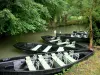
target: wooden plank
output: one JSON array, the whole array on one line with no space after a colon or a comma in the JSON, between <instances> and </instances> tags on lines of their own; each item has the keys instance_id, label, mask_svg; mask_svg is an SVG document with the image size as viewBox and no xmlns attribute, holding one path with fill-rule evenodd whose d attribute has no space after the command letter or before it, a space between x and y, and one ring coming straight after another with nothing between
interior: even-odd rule
<instances>
[{"instance_id":1,"label":"wooden plank","mask_svg":"<svg viewBox=\"0 0 100 75\"><path fill-rule=\"evenodd\" d=\"M68 43L66 42L60 42L62 43L57 43L57 45L62 45Z\"/></svg>"},{"instance_id":2,"label":"wooden plank","mask_svg":"<svg viewBox=\"0 0 100 75\"><path fill-rule=\"evenodd\" d=\"M36 51L43 45L38 45L36 46L30 50L35 51Z\"/></svg>"},{"instance_id":3,"label":"wooden plank","mask_svg":"<svg viewBox=\"0 0 100 75\"><path fill-rule=\"evenodd\" d=\"M76 47L72 44L68 44L70 45L65 45L65 47L69 47L74 48Z\"/></svg>"},{"instance_id":4,"label":"wooden plank","mask_svg":"<svg viewBox=\"0 0 100 75\"><path fill-rule=\"evenodd\" d=\"M64 47L59 47L57 50L57 52L62 51L64 51Z\"/></svg>"},{"instance_id":5,"label":"wooden plank","mask_svg":"<svg viewBox=\"0 0 100 75\"><path fill-rule=\"evenodd\" d=\"M29 71L35 71L36 69L31 60L30 56L27 56L26 59L26 63L28 67Z\"/></svg>"},{"instance_id":6,"label":"wooden plank","mask_svg":"<svg viewBox=\"0 0 100 75\"><path fill-rule=\"evenodd\" d=\"M48 46L42 51L44 52L48 52L50 50L52 46Z\"/></svg>"},{"instance_id":7,"label":"wooden plank","mask_svg":"<svg viewBox=\"0 0 100 75\"><path fill-rule=\"evenodd\" d=\"M69 56L67 52L64 52L64 56L65 60L69 60L67 61L74 63L72 62L76 62L76 60L71 57L70 58L70 54Z\"/></svg>"},{"instance_id":8,"label":"wooden plank","mask_svg":"<svg viewBox=\"0 0 100 75\"><path fill-rule=\"evenodd\" d=\"M56 55L55 53L52 53L52 57L54 61L54 64L58 67L66 66L65 65L65 63L60 60Z\"/></svg>"},{"instance_id":9,"label":"wooden plank","mask_svg":"<svg viewBox=\"0 0 100 75\"><path fill-rule=\"evenodd\" d=\"M53 40L48 41L50 42L55 42L60 40L61 39L57 39Z\"/></svg>"},{"instance_id":10,"label":"wooden plank","mask_svg":"<svg viewBox=\"0 0 100 75\"><path fill-rule=\"evenodd\" d=\"M40 57L38 58L40 62L44 69L51 69L51 68L45 60L42 55L37 55Z\"/></svg>"},{"instance_id":11,"label":"wooden plank","mask_svg":"<svg viewBox=\"0 0 100 75\"><path fill-rule=\"evenodd\" d=\"M71 37L75 37L72 33L71 36Z\"/></svg>"}]
</instances>

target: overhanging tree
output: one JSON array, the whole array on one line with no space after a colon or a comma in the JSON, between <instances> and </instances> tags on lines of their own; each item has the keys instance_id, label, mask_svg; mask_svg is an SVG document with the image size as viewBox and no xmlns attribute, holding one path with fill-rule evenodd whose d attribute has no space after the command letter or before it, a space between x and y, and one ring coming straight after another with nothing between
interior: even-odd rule
<instances>
[{"instance_id":1,"label":"overhanging tree","mask_svg":"<svg viewBox=\"0 0 100 75\"><path fill-rule=\"evenodd\" d=\"M57 22L58 19L61 19L62 15L66 15L65 10L66 12L67 4L66 0L33 0L35 1L42 4L47 7L51 16L52 17L48 20L50 21L49 24L53 26L55 26Z\"/></svg>"},{"instance_id":2,"label":"overhanging tree","mask_svg":"<svg viewBox=\"0 0 100 75\"><path fill-rule=\"evenodd\" d=\"M98 13L97 12L96 9L98 8L100 1L98 0L83 0L82 3L83 7L82 5L82 12L84 15L84 16L88 17L89 21L90 35L90 43L89 48L92 49L93 47L93 31L92 27L93 23L93 19L92 19L94 14Z\"/></svg>"},{"instance_id":3,"label":"overhanging tree","mask_svg":"<svg viewBox=\"0 0 100 75\"><path fill-rule=\"evenodd\" d=\"M25 33L29 31L34 31L32 32L37 31L45 30L46 28L46 19L44 19L44 17L49 18L50 16L48 11L47 8L42 5L31 0L4 0L6 1L2 0L2 2L1 2L3 6L2 5L2 9L0 8L1 9L0 12L0 23L1 21L0 26L0 32L1 34L5 33L13 35L23 33L23 32Z\"/></svg>"}]
</instances>

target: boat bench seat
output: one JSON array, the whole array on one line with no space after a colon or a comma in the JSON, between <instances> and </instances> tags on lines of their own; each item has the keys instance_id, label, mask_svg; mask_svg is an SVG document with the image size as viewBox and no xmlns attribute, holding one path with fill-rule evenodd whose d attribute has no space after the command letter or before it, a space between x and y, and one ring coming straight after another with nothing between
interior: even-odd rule
<instances>
[{"instance_id":1,"label":"boat bench seat","mask_svg":"<svg viewBox=\"0 0 100 75\"><path fill-rule=\"evenodd\" d=\"M51 69L51 68L45 60L42 55L37 55L40 57L38 58L40 62L44 69Z\"/></svg>"},{"instance_id":2,"label":"boat bench seat","mask_svg":"<svg viewBox=\"0 0 100 75\"><path fill-rule=\"evenodd\" d=\"M62 43L57 43L57 45L62 45L68 43L66 42L60 42Z\"/></svg>"},{"instance_id":3,"label":"boat bench seat","mask_svg":"<svg viewBox=\"0 0 100 75\"><path fill-rule=\"evenodd\" d=\"M65 60L70 62L71 63L76 62L76 60L74 58L70 57L70 54L69 56L67 52L64 52L64 56Z\"/></svg>"},{"instance_id":4,"label":"boat bench seat","mask_svg":"<svg viewBox=\"0 0 100 75\"><path fill-rule=\"evenodd\" d=\"M27 56L26 59L26 63L27 65L29 70L31 71L35 71L36 69L34 65L31 60L30 56Z\"/></svg>"},{"instance_id":5,"label":"boat bench seat","mask_svg":"<svg viewBox=\"0 0 100 75\"><path fill-rule=\"evenodd\" d=\"M59 47L57 50L57 52L62 51L64 51L64 47Z\"/></svg>"},{"instance_id":6,"label":"boat bench seat","mask_svg":"<svg viewBox=\"0 0 100 75\"><path fill-rule=\"evenodd\" d=\"M50 42L55 42L60 40L61 39L57 39L53 40L48 41Z\"/></svg>"},{"instance_id":7,"label":"boat bench seat","mask_svg":"<svg viewBox=\"0 0 100 75\"><path fill-rule=\"evenodd\" d=\"M69 47L74 48L76 47L72 44L68 44L70 45L65 45L65 47Z\"/></svg>"},{"instance_id":8,"label":"boat bench seat","mask_svg":"<svg viewBox=\"0 0 100 75\"><path fill-rule=\"evenodd\" d=\"M52 53L52 57L54 61L55 66L59 67L64 66L65 66L65 63L58 58L55 53Z\"/></svg>"},{"instance_id":9,"label":"boat bench seat","mask_svg":"<svg viewBox=\"0 0 100 75\"><path fill-rule=\"evenodd\" d=\"M52 46L48 46L42 51L44 52L48 52L50 50Z\"/></svg>"},{"instance_id":10,"label":"boat bench seat","mask_svg":"<svg viewBox=\"0 0 100 75\"><path fill-rule=\"evenodd\" d=\"M35 51L36 51L43 45L38 45L36 46L30 50Z\"/></svg>"}]
</instances>

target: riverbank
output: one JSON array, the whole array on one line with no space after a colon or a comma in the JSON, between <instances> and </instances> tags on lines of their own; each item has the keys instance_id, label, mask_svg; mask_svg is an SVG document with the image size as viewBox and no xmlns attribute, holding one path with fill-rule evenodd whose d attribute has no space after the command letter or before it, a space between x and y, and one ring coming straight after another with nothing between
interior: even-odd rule
<instances>
[{"instance_id":1,"label":"riverbank","mask_svg":"<svg viewBox=\"0 0 100 75\"><path fill-rule=\"evenodd\" d=\"M67 71L66 71L62 74L61 74L60 73L56 75L60 75L100 75L100 46L96 46L94 49L94 55L88 58L88 59L78 63L79 64L77 64L73 66Z\"/></svg>"}]
</instances>

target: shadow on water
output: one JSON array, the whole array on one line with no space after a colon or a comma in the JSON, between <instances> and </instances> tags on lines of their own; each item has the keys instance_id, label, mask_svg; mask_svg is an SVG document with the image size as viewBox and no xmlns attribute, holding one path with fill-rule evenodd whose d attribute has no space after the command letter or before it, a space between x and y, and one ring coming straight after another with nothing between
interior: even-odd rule
<instances>
[{"instance_id":1,"label":"shadow on water","mask_svg":"<svg viewBox=\"0 0 100 75\"><path fill-rule=\"evenodd\" d=\"M15 36L11 36L5 37L0 39L0 58L6 58L10 57L19 56L26 55L26 54L19 50L14 48L13 45L14 44L18 42L32 42L39 43L43 43L41 37L41 36L46 35L54 35L54 30L56 30L58 32L62 31L60 32L65 33L73 33L71 32L76 30L77 31L83 30L87 31L87 27L83 25L70 25L72 26L60 27L56 28L52 28L47 31L34 33L30 32L30 33L23 34Z\"/></svg>"}]
</instances>

